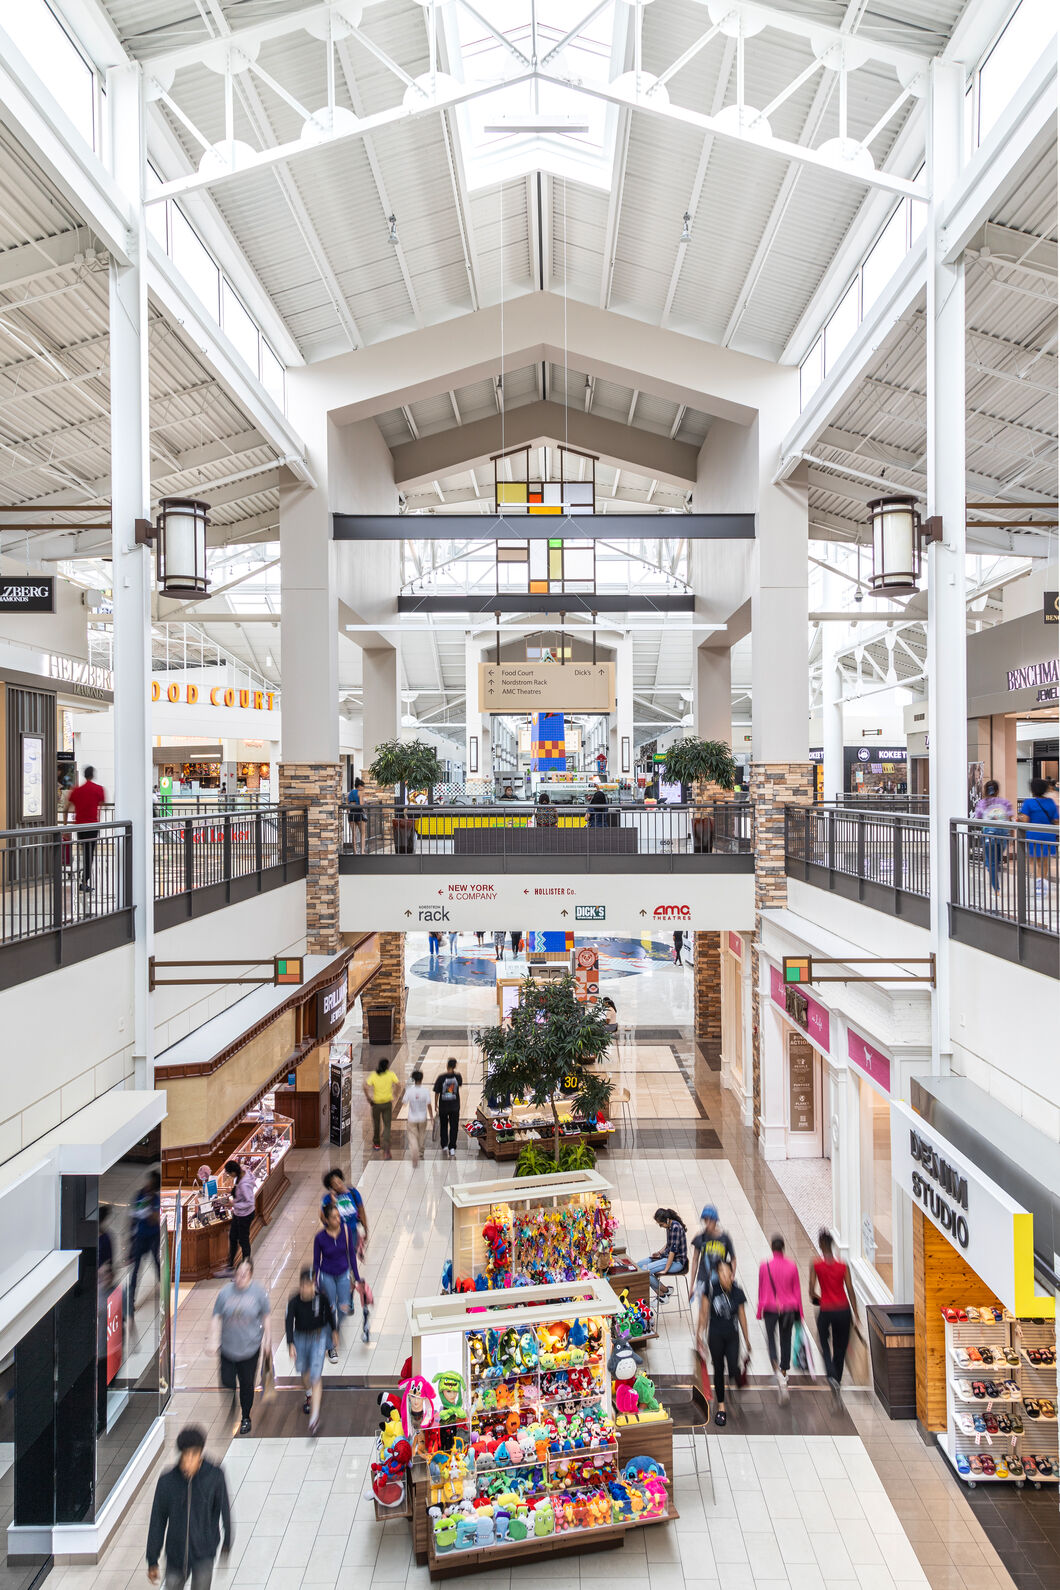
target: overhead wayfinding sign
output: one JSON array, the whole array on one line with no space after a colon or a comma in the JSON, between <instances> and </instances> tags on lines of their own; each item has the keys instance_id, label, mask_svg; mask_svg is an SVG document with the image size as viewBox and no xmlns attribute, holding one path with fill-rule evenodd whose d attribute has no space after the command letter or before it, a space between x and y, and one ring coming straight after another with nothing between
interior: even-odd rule
<instances>
[{"instance_id":1,"label":"overhead wayfinding sign","mask_svg":"<svg viewBox=\"0 0 1060 1590\"><path fill-rule=\"evenodd\" d=\"M615 668L613 663L509 663L479 663L479 711L483 713L531 712L544 710L612 713L615 709Z\"/></svg>"}]
</instances>

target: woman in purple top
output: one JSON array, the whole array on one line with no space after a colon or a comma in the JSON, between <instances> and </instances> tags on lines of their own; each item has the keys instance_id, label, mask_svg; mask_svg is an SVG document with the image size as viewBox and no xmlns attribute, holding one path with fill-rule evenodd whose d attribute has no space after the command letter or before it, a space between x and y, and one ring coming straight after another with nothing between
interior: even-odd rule
<instances>
[{"instance_id":1,"label":"woman in purple top","mask_svg":"<svg viewBox=\"0 0 1060 1590\"><path fill-rule=\"evenodd\" d=\"M1012 831L1008 825L1013 822L1013 809L1011 803L1000 794L999 784L992 779L985 783L982 797L977 801L973 815L974 820L991 824L983 830L983 851L985 864L993 892L998 892L1009 836Z\"/></svg>"},{"instance_id":2,"label":"woman in purple top","mask_svg":"<svg viewBox=\"0 0 1060 1590\"><path fill-rule=\"evenodd\" d=\"M359 1279L356 1263L356 1238L351 1242L349 1226L344 1222L337 1206L329 1202L322 1211L322 1226L315 1236L313 1254L313 1271L315 1283L340 1314L349 1315L352 1305L352 1287ZM337 1361L338 1354L333 1344L327 1353L332 1362Z\"/></svg>"},{"instance_id":3,"label":"woman in purple top","mask_svg":"<svg viewBox=\"0 0 1060 1590\"><path fill-rule=\"evenodd\" d=\"M785 1256L785 1242L781 1235L771 1238L771 1257L759 1266L757 1318L764 1320L771 1364L777 1380L781 1403L787 1403L789 1395L787 1376L790 1365L792 1331L796 1320L803 1317L800 1278L797 1264ZM779 1332L779 1356L776 1348Z\"/></svg>"},{"instance_id":4,"label":"woman in purple top","mask_svg":"<svg viewBox=\"0 0 1060 1590\"><path fill-rule=\"evenodd\" d=\"M224 1168L226 1175L232 1178L234 1184L231 1190L231 1217L229 1235L228 1268L235 1270L237 1249L241 1249L243 1258L249 1260L251 1255L250 1227L255 1210L256 1184L253 1175L248 1167L233 1159L227 1162Z\"/></svg>"}]
</instances>

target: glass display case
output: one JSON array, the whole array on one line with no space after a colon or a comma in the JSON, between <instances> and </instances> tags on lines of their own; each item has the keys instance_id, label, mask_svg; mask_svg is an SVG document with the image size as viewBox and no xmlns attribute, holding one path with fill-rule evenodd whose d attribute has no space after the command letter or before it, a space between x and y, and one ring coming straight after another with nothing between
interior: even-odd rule
<instances>
[{"instance_id":1,"label":"glass display case","mask_svg":"<svg viewBox=\"0 0 1060 1590\"><path fill-rule=\"evenodd\" d=\"M289 1187L284 1163L292 1145L293 1123L289 1118L273 1114L269 1095L260 1106L247 1114L220 1145L211 1165L202 1166L212 1174L182 1188L162 1186L162 1217L168 1232L172 1256L178 1191L181 1203L182 1235L181 1274L187 1281L207 1278L227 1262L230 1213L227 1197L232 1185L223 1168L232 1158L248 1165L256 1183L255 1213L251 1227L251 1239L271 1220L272 1212Z\"/></svg>"}]
</instances>

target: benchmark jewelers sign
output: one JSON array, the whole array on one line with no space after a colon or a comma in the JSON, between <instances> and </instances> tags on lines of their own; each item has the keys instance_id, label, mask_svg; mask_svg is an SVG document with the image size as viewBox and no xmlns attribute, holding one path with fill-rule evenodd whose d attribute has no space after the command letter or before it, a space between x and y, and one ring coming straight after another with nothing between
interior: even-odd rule
<instances>
[{"instance_id":1,"label":"benchmark jewelers sign","mask_svg":"<svg viewBox=\"0 0 1060 1590\"><path fill-rule=\"evenodd\" d=\"M614 663L533 663L511 662L479 664L479 712L486 713L553 711L582 711L612 713L615 709Z\"/></svg>"},{"instance_id":2,"label":"benchmark jewelers sign","mask_svg":"<svg viewBox=\"0 0 1060 1590\"><path fill-rule=\"evenodd\" d=\"M905 1103L891 1100L891 1158L895 1181L997 1296L1018 1318L1054 1317L1055 1298L1036 1294L1033 1264L1033 1217Z\"/></svg>"}]
</instances>

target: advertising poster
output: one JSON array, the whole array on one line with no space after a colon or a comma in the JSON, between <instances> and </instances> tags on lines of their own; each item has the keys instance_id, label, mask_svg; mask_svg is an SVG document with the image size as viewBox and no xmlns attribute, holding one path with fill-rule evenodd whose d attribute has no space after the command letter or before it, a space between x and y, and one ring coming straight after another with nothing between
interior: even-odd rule
<instances>
[{"instance_id":1,"label":"advertising poster","mask_svg":"<svg viewBox=\"0 0 1060 1590\"><path fill-rule=\"evenodd\" d=\"M333 1146L343 1146L350 1141L352 1129L352 1065L348 1060L333 1058L330 1065L330 1141Z\"/></svg>"},{"instance_id":2,"label":"advertising poster","mask_svg":"<svg viewBox=\"0 0 1060 1590\"><path fill-rule=\"evenodd\" d=\"M22 819L37 818L44 816L44 792L43 777L44 745L43 736L25 733L22 737Z\"/></svg>"},{"instance_id":3,"label":"advertising poster","mask_svg":"<svg viewBox=\"0 0 1060 1590\"><path fill-rule=\"evenodd\" d=\"M599 1001L599 954L596 946L581 946L573 954L573 974L576 998L583 1003L594 1004Z\"/></svg>"},{"instance_id":4,"label":"advertising poster","mask_svg":"<svg viewBox=\"0 0 1060 1590\"><path fill-rule=\"evenodd\" d=\"M120 1283L108 1294L106 1309L106 1382L109 1387L120 1369L123 1359L124 1335L124 1283Z\"/></svg>"}]
</instances>

